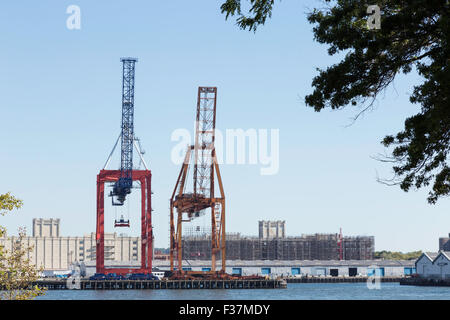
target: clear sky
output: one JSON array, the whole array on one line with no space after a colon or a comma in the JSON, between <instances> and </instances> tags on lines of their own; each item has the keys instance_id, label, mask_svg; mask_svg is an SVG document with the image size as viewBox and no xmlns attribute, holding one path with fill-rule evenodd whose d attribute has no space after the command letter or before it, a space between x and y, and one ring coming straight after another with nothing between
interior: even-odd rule
<instances>
[{"instance_id":1,"label":"clear sky","mask_svg":"<svg viewBox=\"0 0 450 320\"><path fill-rule=\"evenodd\" d=\"M385 151L380 142L385 135L399 132L406 116L417 113L419 106L409 104L408 96L419 78L415 75L399 77L378 101L375 110L368 112L351 126L347 126L356 112L355 108L317 113L304 105L304 96L312 91L311 82L317 67L325 68L338 60L326 54L327 47L313 41L312 25L306 21L306 12L321 5L320 1L278 1L271 20L256 33L238 30L233 20L226 21L220 10L221 1L202 0L190 1L122 1L45 0L39 1L9 1L0 3L0 85L1 105L0 194L9 191L24 201L23 209L0 219L0 223L14 234L19 226L26 226L30 233L32 218L61 218L61 235L81 235L95 231L96 175L103 165L119 133L121 110L121 56L139 57L136 67L135 130L146 152L145 157L153 174L153 221L156 247L166 247L168 243L168 204L180 167L171 161L171 151L177 143L170 138L175 129L193 127L198 86L218 86L217 129L279 129L279 173L272 175L260 175L261 165L223 164L221 168L227 200L227 231L250 235L257 235L258 220L285 220L288 236L315 233L338 233L341 226L345 235L374 235L376 250L438 250L438 238L450 232L449 198L443 199L433 206L426 203L426 190L405 193L397 187L388 187L377 182L376 176L390 177L390 167L370 158ZM66 26L68 5L78 5L81 10L81 30L69 30ZM138 216L132 206L130 216L135 227L126 233L137 234ZM107 231L113 231L114 212L107 216Z\"/></svg>"}]
</instances>

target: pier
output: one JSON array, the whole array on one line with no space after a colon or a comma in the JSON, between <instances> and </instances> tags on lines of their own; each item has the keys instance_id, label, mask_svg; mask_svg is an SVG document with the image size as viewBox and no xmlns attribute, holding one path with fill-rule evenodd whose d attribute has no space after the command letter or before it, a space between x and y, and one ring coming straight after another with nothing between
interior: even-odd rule
<instances>
[{"instance_id":1,"label":"pier","mask_svg":"<svg viewBox=\"0 0 450 320\"><path fill-rule=\"evenodd\" d=\"M50 290L64 290L69 289L92 290L139 290L182 289L280 289L287 288L287 283L363 283L374 279L370 277L301 277L297 278L271 279L243 280L224 280L224 279L210 280L203 279L193 280L94 280L82 279L78 281L69 281L62 279L47 279L34 282L31 284ZM379 277L380 282L399 282L404 285L443 285L450 286L450 281L441 284L438 280L434 282L426 279L417 279L401 277Z\"/></svg>"},{"instance_id":2,"label":"pier","mask_svg":"<svg viewBox=\"0 0 450 320\"><path fill-rule=\"evenodd\" d=\"M364 282L371 281L375 277L301 277L297 278L287 278L285 279L287 283L351 283ZM395 277L385 276L377 278L382 282L400 282L403 277Z\"/></svg>"},{"instance_id":3,"label":"pier","mask_svg":"<svg viewBox=\"0 0 450 320\"><path fill-rule=\"evenodd\" d=\"M400 285L421 286L450 286L450 279L444 279L428 278L412 277L408 277L410 278L405 278L401 279L400 284Z\"/></svg>"},{"instance_id":4,"label":"pier","mask_svg":"<svg viewBox=\"0 0 450 320\"><path fill-rule=\"evenodd\" d=\"M286 280L280 279L248 280L205 280L201 279L197 280L89 280L83 279L79 281L55 280L42 280L31 283L35 285L41 288L45 288L49 290L65 290L69 289L90 290L125 290L129 289L136 290L153 289L157 290L162 289L278 289L287 288Z\"/></svg>"}]
</instances>

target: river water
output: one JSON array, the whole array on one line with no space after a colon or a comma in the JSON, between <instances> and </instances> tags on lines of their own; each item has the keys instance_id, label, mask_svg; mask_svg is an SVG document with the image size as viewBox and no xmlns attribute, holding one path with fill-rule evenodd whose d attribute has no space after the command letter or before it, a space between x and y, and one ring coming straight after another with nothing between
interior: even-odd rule
<instances>
[{"instance_id":1,"label":"river water","mask_svg":"<svg viewBox=\"0 0 450 320\"><path fill-rule=\"evenodd\" d=\"M402 286L398 283L381 283L379 288L369 289L365 283L289 283L287 289L214 289L210 290L204 289L196 290L192 289L184 290L179 289L173 290L84 290L48 290L44 296L36 298L40 300L48 299L55 300L409 300L413 299L426 300L450 300L450 287L428 287Z\"/></svg>"}]
</instances>

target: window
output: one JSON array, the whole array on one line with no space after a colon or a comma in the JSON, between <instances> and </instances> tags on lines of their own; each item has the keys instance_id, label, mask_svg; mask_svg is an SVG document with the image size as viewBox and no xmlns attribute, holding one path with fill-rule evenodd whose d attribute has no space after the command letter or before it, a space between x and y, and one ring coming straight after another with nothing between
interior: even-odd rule
<instances>
[{"instance_id":1,"label":"window","mask_svg":"<svg viewBox=\"0 0 450 320\"><path fill-rule=\"evenodd\" d=\"M315 271L315 275L318 276L325 276L327 275L327 271L326 268L316 268Z\"/></svg>"},{"instance_id":2,"label":"window","mask_svg":"<svg viewBox=\"0 0 450 320\"><path fill-rule=\"evenodd\" d=\"M182 270L187 271L192 271L192 268L190 267L183 267Z\"/></svg>"},{"instance_id":3,"label":"window","mask_svg":"<svg viewBox=\"0 0 450 320\"><path fill-rule=\"evenodd\" d=\"M416 273L416 268L410 267L405 267L404 270L404 274L407 275L411 275Z\"/></svg>"},{"instance_id":4,"label":"window","mask_svg":"<svg viewBox=\"0 0 450 320\"><path fill-rule=\"evenodd\" d=\"M355 268L349 268L349 276L353 277L357 275L357 268L353 267Z\"/></svg>"},{"instance_id":5,"label":"window","mask_svg":"<svg viewBox=\"0 0 450 320\"><path fill-rule=\"evenodd\" d=\"M232 268L232 274L235 275L242 275L242 268Z\"/></svg>"},{"instance_id":6,"label":"window","mask_svg":"<svg viewBox=\"0 0 450 320\"><path fill-rule=\"evenodd\" d=\"M261 272L263 275L267 275L271 274L271 268L261 268Z\"/></svg>"},{"instance_id":7,"label":"window","mask_svg":"<svg viewBox=\"0 0 450 320\"><path fill-rule=\"evenodd\" d=\"M300 273L300 268L296 267L292 267L294 268L291 268L291 274L294 275L299 275Z\"/></svg>"},{"instance_id":8,"label":"window","mask_svg":"<svg viewBox=\"0 0 450 320\"><path fill-rule=\"evenodd\" d=\"M383 276L385 275L384 268L368 268L367 273L368 276Z\"/></svg>"},{"instance_id":9,"label":"window","mask_svg":"<svg viewBox=\"0 0 450 320\"><path fill-rule=\"evenodd\" d=\"M338 269L330 269L330 275L334 277L338 276L339 272Z\"/></svg>"},{"instance_id":10,"label":"window","mask_svg":"<svg viewBox=\"0 0 450 320\"><path fill-rule=\"evenodd\" d=\"M211 271L211 268L209 267L204 267L203 266L202 271L206 272Z\"/></svg>"}]
</instances>

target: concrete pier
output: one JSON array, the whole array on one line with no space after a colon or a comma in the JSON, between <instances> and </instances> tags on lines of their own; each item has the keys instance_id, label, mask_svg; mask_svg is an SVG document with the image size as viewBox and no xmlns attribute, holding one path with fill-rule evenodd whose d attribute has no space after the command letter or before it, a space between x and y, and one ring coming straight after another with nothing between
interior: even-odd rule
<instances>
[{"instance_id":1,"label":"concrete pier","mask_svg":"<svg viewBox=\"0 0 450 320\"><path fill-rule=\"evenodd\" d=\"M401 285L422 286L450 286L450 279L436 279L430 278L408 277L410 278L405 278L401 279L400 284Z\"/></svg>"},{"instance_id":2,"label":"concrete pier","mask_svg":"<svg viewBox=\"0 0 450 320\"><path fill-rule=\"evenodd\" d=\"M366 282L371 280L372 278L364 276L366 277L310 277L288 278L285 279L287 283L349 283ZM401 282L399 281L404 278L400 277L388 277L379 277L381 282Z\"/></svg>"},{"instance_id":3,"label":"concrete pier","mask_svg":"<svg viewBox=\"0 0 450 320\"><path fill-rule=\"evenodd\" d=\"M50 290L64 290L69 289L92 290L102 290L153 289L159 290L160 289L274 289L287 288L286 281L281 279L247 280L163 280L82 280L73 282L65 280L40 280L32 284Z\"/></svg>"}]
</instances>

